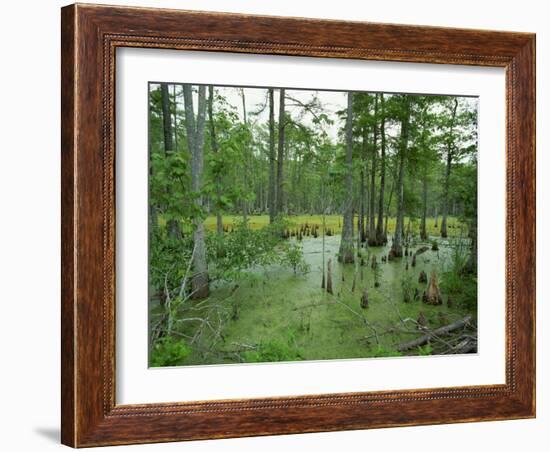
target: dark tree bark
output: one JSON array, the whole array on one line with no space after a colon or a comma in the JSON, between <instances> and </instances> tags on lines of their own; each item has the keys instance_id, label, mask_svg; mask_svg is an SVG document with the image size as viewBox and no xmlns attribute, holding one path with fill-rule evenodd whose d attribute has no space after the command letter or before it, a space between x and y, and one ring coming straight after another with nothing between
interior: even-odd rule
<instances>
[{"instance_id":1,"label":"dark tree bark","mask_svg":"<svg viewBox=\"0 0 550 452\"><path fill-rule=\"evenodd\" d=\"M285 89L280 89L279 115L278 120L278 139L277 162L277 180L276 203L276 214L279 215L283 213L284 199L284 173L283 175L284 167L285 145L285 121L286 123L285 114Z\"/></svg>"},{"instance_id":2,"label":"dark tree bark","mask_svg":"<svg viewBox=\"0 0 550 452\"><path fill-rule=\"evenodd\" d=\"M368 184L368 155L367 151L368 147L368 129L364 126L361 131L362 135L362 142L361 146L362 156L360 164L361 164L361 169L363 180L360 187L361 191L360 195L363 203L363 209L361 225L362 226L359 232L361 238L361 242L367 241L369 231L368 224L370 208L370 194L367 186Z\"/></svg>"},{"instance_id":3,"label":"dark tree bark","mask_svg":"<svg viewBox=\"0 0 550 452\"><path fill-rule=\"evenodd\" d=\"M158 226L158 206L153 203L150 200L149 205L149 215L150 231L152 232L157 230ZM151 162L152 151L151 144L150 140L148 145L149 153L149 160L150 158L149 167L149 176L151 180L153 173L153 168ZM151 196L148 197L152 200ZM148 126L151 127L151 125Z\"/></svg>"},{"instance_id":4,"label":"dark tree bark","mask_svg":"<svg viewBox=\"0 0 550 452\"><path fill-rule=\"evenodd\" d=\"M210 127L210 135L212 151L216 155L219 151L215 127L215 123L213 114L214 92L214 88L211 84L209 87L208 112ZM223 235L223 224L221 208L221 176L218 169L218 172L215 176L215 188L217 204L216 211L216 230L218 235Z\"/></svg>"},{"instance_id":5,"label":"dark tree bark","mask_svg":"<svg viewBox=\"0 0 550 452\"><path fill-rule=\"evenodd\" d=\"M397 175L393 174L392 179L388 201L386 208L385 220L384 229L384 237L387 237L388 226L390 210L393 195L395 188L395 182L396 176Z\"/></svg>"},{"instance_id":6,"label":"dark tree bark","mask_svg":"<svg viewBox=\"0 0 550 452\"><path fill-rule=\"evenodd\" d=\"M158 227L158 212L159 206L153 203L152 200L151 193L149 193L149 200L150 198L149 207L149 215L150 233L156 231ZM154 173L152 162L152 140L148 140L149 166L149 180L152 180ZM152 116L151 112L148 116L148 122L149 130L152 130Z\"/></svg>"},{"instance_id":7,"label":"dark tree bark","mask_svg":"<svg viewBox=\"0 0 550 452\"><path fill-rule=\"evenodd\" d=\"M422 214L420 232L420 236L421 240L427 240L426 219L427 221L428 199L428 181L429 167L430 163L428 158L427 139L428 130L426 122L426 115L428 107L426 103L421 113L422 130L420 138L420 142L421 150L424 156L422 167Z\"/></svg>"},{"instance_id":8,"label":"dark tree bark","mask_svg":"<svg viewBox=\"0 0 550 452\"><path fill-rule=\"evenodd\" d=\"M202 84L198 89L198 106L196 119L194 112L192 86L186 83L183 87L185 110L186 127L188 147L191 153L191 188L194 193L200 194L202 183L204 160L204 147L206 104L206 87ZM208 297L209 293L209 287L206 252L204 220L198 215L194 219L194 225L195 229L193 235L194 246L193 261L192 297L200 299ZM203 204L202 196L198 195L194 201L197 208L202 210Z\"/></svg>"},{"instance_id":9,"label":"dark tree bark","mask_svg":"<svg viewBox=\"0 0 550 452\"><path fill-rule=\"evenodd\" d=\"M358 234L360 242L365 242L364 224L365 208L364 210L365 188L365 179L364 170L362 167L360 170L360 188L359 205L358 228Z\"/></svg>"},{"instance_id":10,"label":"dark tree bark","mask_svg":"<svg viewBox=\"0 0 550 452\"><path fill-rule=\"evenodd\" d=\"M408 146L409 130L411 99L409 95L404 95L404 112L402 113L400 141L399 148L399 164L397 186L397 211L396 228L391 250L390 252L393 257L402 257L403 253L402 244L404 229L404 170Z\"/></svg>"},{"instance_id":11,"label":"dark tree bark","mask_svg":"<svg viewBox=\"0 0 550 452\"><path fill-rule=\"evenodd\" d=\"M243 179L243 186L246 196L248 196L248 185L249 157L249 153L248 146L246 143L243 147L243 160L244 164ZM241 94L243 110L243 124L245 128L248 128L246 101L243 87L240 89ZM249 205L246 197L242 201L242 205L243 223L246 225L248 222L248 213Z\"/></svg>"},{"instance_id":12,"label":"dark tree bark","mask_svg":"<svg viewBox=\"0 0 550 452\"><path fill-rule=\"evenodd\" d=\"M426 222L427 212L428 183L428 176L427 165L425 165L423 169L422 187L422 200L423 206L421 223L420 232L420 238L423 240L427 240Z\"/></svg>"},{"instance_id":13,"label":"dark tree bark","mask_svg":"<svg viewBox=\"0 0 550 452\"><path fill-rule=\"evenodd\" d=\"M377 246L375 219L375 189L376 169L378 150L377 151L378 139L378 128L377 124L378 108L378 93L375 96L375 101L374 114L375 120L373 128L373 142L372 153L370 194L371 192L369 212L370 210L369 225L369 237L368 242L369 246Z\"/></svg>"},{"instance_id":14,"label":"dark tree bark","mask_svg":"<svg viewBox=\"0 0 550 452\"><path fill-rule=\"evenodd\" d=\"M354 263L353 223L353 168L352 164L353 138L352 133L353 119L352 115L353 111L353 93L348 91L347 107L346 130L346 189L347 197L344 208L343 225L338 260L343 263Z\"/></svg>"},{"instance_id":15,"label":"dark tree bark","mask_svg":"<svg viewBox=\"0 0 550 452\"><path fill-rule=\"evenodd\" d=\"M386 154L385 156L386 148L385 123L385 106L384 95L380 93L381 111L382 112L380 129L381 141L380 178L378 213L378 217L376 231L376 241L378 246L382 246L386 242L386 238L383 224L384 206L385 177L386 165Z\"/></svg>"},{"instance_id":16,"label":"dark tree bark","mask_svg":"<svg viewBox=\"0 0 550 452\"><path fill-rule=\"evenodd\" d=\"M161 100L162 108L163 130L164 143L165 155L168 156L174 152L173 130L172 125L172 117L170 103L170 97L167 83L161 83ZM169 236L176 239L181 238L181 228L178 221L174 219L168 219L167 226Z\"/></svg>"},{"instance_id":17,"label":"dark tree bark","mask_svg":"<svg viewBox=\"0 0 550 452\"><path fill-rule=\"evenodd\" d=\"M441 237L446 238L447 236L447 221L449 197L449 193L450 179L453 156L453 147L454 145L452 135L454 130L458 101L455 97L452 110L449 134L447 141L446 166L445 174L442 217L441 226Z\"/></svg>"},{"instance_id":18,"label":"dark tree bark","mask_svg":"<svg viewBox=\"0 0 550 452\"><path fill-rule=\"evenodd\" d=\"M320 178L320 191L321 195L322 223L322 288L325 289L325 267L326 231L326 213L328 206L326 205L325 186L324 181Z\"/></svg>"},{"instance_id":19,"label":"dark tree bark","mask_svg":"<svg viewBox=\"0 0 550 452\"><path fill-rule=\"evenodd\" d=\"M469 234L468 234L472 241L471 246L471 253L466 264L464 268L465 272L475 274L477 273L478 261L477 257L478 249L477 223L477 196L474 205L472 219L469 226Z\"/></svg>"},{"instance_id":20,"label":"dark tree bark","mask_svg":"<svg viewBox=\"0 0 550 452\"><path fill-rule=\"evenodd\" d=\"M329 258L327 264L327 274L326 289L327 293L333 294L332 277L332 262L331 258Z\"/></svg>"},{"instance_id":21,"label":"dark tree bark","mask_svg":"<svg viewBox=\"0 0 550 452\"><path fill-rule=\"evenodd\" d=\"M177 104L177 100L176 85L173 85L173 103L174 109L173 107L174 125L174 149L177 153L179 149L178 144L178 117Z\"/></svg>"},{"instance_id":22,"label":"dark tree bark","mask_svg":"<svg viewBox=\"0 0 550 452\"><path fill-rule=\"evenodd\" d=\"M477 228L477 213L476 213L470 227L470 235L472 242L471 249L471 253L468 260L466 264L465 271L473 274L477 273L477 255L478 251Z\"/></svg>"},{"instance_id":23,"label":"dark tree bark","mask_svg":"<svg viewBox=\"0 0 550 452\"><path fill-rule=\"evenodd\" d=\"M174 150L173 143L173 135L170 102L168 87L167 83L161 83L161 101L162 107L163 129L164 147L166 154L170 154Z\"/></svg>"},{"instance_id":24,"label":"dark tree bark","mask_svg":"<svg viewBox=\"0 0 550 452\"><path fill-rule=\"evenodd\" d=\"M275 163L276 159L275 152L275 129L274 106L274 91L272 87L269 90L269 191L268 198L270 223L274 222L276 215L276 191L275 168Z\"/></svg>"}]
</instances>

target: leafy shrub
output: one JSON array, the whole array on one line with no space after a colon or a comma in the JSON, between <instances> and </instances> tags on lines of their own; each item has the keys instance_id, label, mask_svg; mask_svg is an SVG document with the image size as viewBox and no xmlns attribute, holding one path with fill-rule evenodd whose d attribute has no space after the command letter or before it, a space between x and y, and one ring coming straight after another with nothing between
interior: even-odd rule
<instances>
[{"instance_id":1,"label":"leafy shrub","mask_svg":"<svg viewBox=\"0 0 550 452\"><path fill-rule=\"evenodd\" d=\"M253 351L249 351L245 353L246 362L269 362L292 361L304 360L303 354L296 344L296 334L294 330L289 328L286 339L272 339L263 341L259 344L257 349Z\"/></svg>"},{"instance_id":2,"label":"leafy shrub","mask_svg":"<svg viewBox=\"0 0 550 452\"><path fill-rule=\"evenodd\" d=\"M258 350L246 352L246 362L269 362L292 361L302 360L304 359L301 353L297 348L278 340L270 340L272 341L263 342L259 345Z\"/></svg>"},{"instance_id":3,"label":"leafy shrub","mask_svg":"<svg viewBox=\"0 0 550 452\"><path fill-rule=\"evenodd\" d=\"M461 240L451 244L452 249L450 263L447 270L442 274L441 281L441 288L445 294L453 294L453 300L457 302L461 307L470 310L475 310L477 303L477 275L468 274L464 269L468 261L470 250L467 242Z\"/></svg>"},{"instance_id":4,"label":"leafy shrub","mask_svg":"<svg viewBox=\"0 0 550 452\"><path fill-rule=\"evenodd\" d=\"M298 273L307 273L310 268L309 264L304 260L302 246L297 244L293 243L287 246L287 248L281 259L281 263L284 265L289 265L293 270L295 275Z\"/></svg>"},{"instance_id":5,"label":"leafy shrub","mask_svg":"<svg viewBox=\"0 0 550 452\"><path fill-rule=\"evenodd\" d=\"M468 261L470 252L469 244L462 240L458 240L450 243L451 253L450 260L449 271L459 274L463 272L466 265Z\"/></svg>"},{"instance_id":6,"label":"leafy shrub","mask_svg":"<svg viewBox=\"0 0 550 452\"><path fill-rule=\"evenodd\" d=\"M402 353L398 352L398 351L386 348L381 345L377 345L376 349L374 350L373 357L397 357L402 356Z\"/></svg>"},{"instance_id":7,"label":"leafy shrub","mask_svg":"<svg viewBox=\"0 0 550 452\"><path fill-rule=\"evenodd\" d=\"M170 289L177 287L180 285L192 254L192 238L175 239L170 237L163 231L160 228L151 232L150 239L150 282L152 286L158 289L162 289L166 286Z\"/></svg>"},{"instance_id":8,"label":"leafy shrub","mask_svg":"<svg viewBox=\"0 0 550 452\"><path fill-rule=\"evenodd\" d=\"M475 275L463 273L457 273L453 271L449 271L442 274L441 283L441 288L444 293L451 294L453 299L460 307L473 311L477 308L477 279Z\"/></svg>"},{"instance_id":9,"label":"leafy shrub","mask_svg":"<svg viewBox=\"0 0 550 452\"><path fill-rule=\"evenodd\" d=\"M255 266L265 266L276 263L288 264L292 266L296 265L296 271L304 269L305 262L301 262L301 248L290 250L289 245L283 238L284 231L288 228L288 222L280 218L276 221L258 230L254 230L242 222L235 225L232 232L221 236L214 234L209 234L207 240L208 260L215 264L210 270L210 277L225 279L234 279L239 277L242 272Z\"/></svg>"},{"instance_id":10,"label":"leafy shrub","mask_svg":"<svg viewBox=\"0 0 550 452\"><path fill-rule=\"evenodd\" d=\"M430 344L425 344L427 345L417 347L418 356L428 356L432 354L433 350Z\"/></svg>"},{"instance_id":11,"label":"leafy shrub","mask_svg":"<svg viewBox=\"0 0 550 452\"><path fill-rule=\"evenodd\" d=\"M201 215L201 212L196 210L193 201L197 194L195 193L189 193L188 186L190 180L189 167L189 152L179 152L165 153L164 150L157 149L153 149L150 162L151 168L149 183L151 200L150 198L151 205L158 206L162 206L162 218L167 221L172 219L179 221L183 218L190 218L195 215Z\"/></svg>"},{"instance_id":12,"label":"leafy shrub","mask_svg":"<svg viewBox=\"0 0 550 452\"><path fill-rule=\"evenodd\" d=\"M191 349L182 341L169 336L165 336L157 340L153 345L150 356L150 366L154 367L173 366L181 364L184 359L191 353Z\"/></svg>"},{"instance_id":13,"label":"leafy shrub","mask_svg":"<svg viewBox=\"0 0 550 452\"><path fill-rule=\"evenodd\" d=\"M403 294L403 301L407 303L413 301L414 295L414 291L416 287L413 277L410 273L406 273L403 277L401 283Z\"/></svg>"}]
</instances>

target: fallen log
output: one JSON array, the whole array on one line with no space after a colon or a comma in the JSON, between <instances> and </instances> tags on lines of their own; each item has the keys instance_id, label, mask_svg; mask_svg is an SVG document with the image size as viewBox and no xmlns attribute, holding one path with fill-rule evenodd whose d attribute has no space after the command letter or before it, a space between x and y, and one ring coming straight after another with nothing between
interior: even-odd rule
<instances>
[{"instance_id":1,"label":"fallen log","mask_svg":"<svg viewBox=\"0 0 550 452\"><path fill-rule=\"evenodd\" d=\"M427 344L432 338L441 336L445 336L458 329L468 325L472 319L472 315L467 315L467 316L457 321L445 326L441 327L426 334L414 340L401 344L397 346L397 351L401 352L409 350Z\"/></svg>"},{"instance_id":2,"label":"fallen log","mask_svg":"<svg viewBox=\"0 0 550 452\"><path fill-rule=\"evenodd\" d=\"M474 341L470 339L465 339L451 349L445 354L464 354L474 352L478 351L477 350L477 341Z\"/></svg>"},{"instance_id":3,"label":"fallen log","mask_svg":"<svg viewBox=\"0 0 550 452\"><path fill-rule=\"evenodd\" d=\"M429 247L425 246L423 246L417 250L414 254L414 258L415 257L424 253L429 250Z\"/></svg>"}]
</instances>

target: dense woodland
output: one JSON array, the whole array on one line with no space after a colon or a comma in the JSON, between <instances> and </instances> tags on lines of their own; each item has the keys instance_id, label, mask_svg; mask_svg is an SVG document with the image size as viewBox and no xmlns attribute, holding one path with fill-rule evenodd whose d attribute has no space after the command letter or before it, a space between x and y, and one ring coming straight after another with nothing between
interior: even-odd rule
<instances>
[{"instance_id":1,"label":"dense woodland","mask_svg":"<svg viewBox=\"0 0 550 452\"><path fill-rule=\"evenodd\" d=\"M177 84L149 84L150 360L152 366L343 358L474 352L478 349L475 321L477 308L477 102L475 98L359 92L334 92L271 88L248 88Z\"/></svg>"}]
</instances>

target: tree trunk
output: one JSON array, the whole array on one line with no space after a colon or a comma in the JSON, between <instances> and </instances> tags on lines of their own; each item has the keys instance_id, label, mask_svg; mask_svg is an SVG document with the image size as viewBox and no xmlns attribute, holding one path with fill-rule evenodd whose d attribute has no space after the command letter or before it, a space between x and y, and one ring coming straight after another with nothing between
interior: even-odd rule
<instances>
[{"instance_id":1,"label":"tree trunk","mask_svg":"<svg viewBox=\"0 0 550 452\"><path fill-rule=\"evenodd\" d=\"M177 105L177 100L176 85L173 85L173 103L174 107L173 111L174 121L174 149L177 153L179 148L178 145L178 126Z\"/></svg>"},{"instance_id":2,"label":"tree trunk","mask_svg":"<svg viewBox=\"0 0 550 452\"><path fill-rule=\"evenodd\" d=\"M150 233L158 229L158 206L151 202L151 195L149 192L149 200L150 198L149 207L149 213ZM153 174L153 167L151 161L152 155L152 151L151 142L150 140L148 145L149 153L149 176L151 181ZM151 125L148 126L151 127Z\"/></svg>"},{"instance_id":3,"label":"tree trunk","mask_svg":"<svg viewBox=\"0 0 550 452\"><path fill-rule=\"evenodd\" d=\"M369 210L370 214L369 221L369 237L368 242L369 246L377 246L375 219L375 189L376 169L378 150L377 151L378 137L378 127L376 122L378 113L378 93L375 96L375 103L374 112L375 122L373 128L373 136L372 159L371 163L370 204Z\"/></svg>"},{"instance_id":4,"label":"tree trunk","mask_svg":"<svg viewBox=\"0 0 550 452\"><path fill-rule=\"evenodd\" d=\"M243 188L245 196L242 201L242 206L243 222L246 226L248 222L248 210L249 208L247 196L248 196L248 173L249 169L248 160L249 160L248 143L246 142L243 147ZM243 110L243 124L246 129L248 129L247 113L246 106L246 101L244 92L244 88L241 88L241 94Z\"/></svg>"},{"instance_id":5,"label":"tree trunk","mask_svg":"<svg viewBox=\"0 0 550 452\"><path fill-rule=\"evenodd\" d=\"M162 107L163 129L164 145L165 155L168 156L174 152L172 120L172 115L170 105L170 97L167 83L161 83L161 101ZM173 238L177 239L181 238L181 229L177 220L173 219L169 219L167 223L168 235Z\"/></svg>"},{"instance_id":6,"label":"tree trunk","mask_svg":"<svg viewBox=\"0 0 550 452\"><path fill-rule=\"evenodd\" d=\"M442 215L441 226L441 238L447 238L447 223L448 205L449 187L451 170L452 160L452 155L450 150L448 150L447 154L444 187L444 194Z\"/></svg>"},{"instance_id":7,"label":"tree trunk","mask_svg":"<svg viewBox=\"0 0 550 452\"><path fill-rule=\"evenodd\" d=\"M450 177L453 155L453 140L452 136L454 128L457 108L458 104L458 100L454 98L449 134L447 141L447 151L446 166L444 188L443 208L441 226L441 237L447 238L447 220L448 210Z\"/></svg>"},{"instance_id":8,"label":"tree trunk","mask_svg":"<svg viewBox=\"0 0 550 452\"><path fill-rule=\"evenodd\" d=\"M332 262L331 258L329 258L327 264L327 274L326 289L327 293L333 294L332 277Z\"/></svg>"},{"instance_id":9,"label":"tree trunk","mask_svg":"<svg viewBox=\"0 0 550 452\"><path fill-rule=\"evenodd\" d=\"M385 126L385 110L384 95L380 94L381 109L382 113L380 130L381 138L381 154L380 177L379 203L378 206L378 218L376 232L376 241L378 246L382 246L386 240L383 225L384 198L385 182L385 167L386 163L385 154L386 147Z\"/></svg>"},{"instance_id":10,"label":"tree trunk","mask_svg":"<svg viewBox=\"0 0 550 452\"><path fill-rule=\"evenodd\" d=\"M192 86L186 83L183 87L185 110L186 127L188 147L191 153L191 189L197 196L194 201L195 205L198 210L202 210L203 204L203 199L200 195L202 185L202 181L204 161L204 145L206 106L206 89L204 85L199 86L198 91L198 106L196 119L194 112ZM195 229L193 235L194 247L193 266L192 289L192 297L200 299L208 297L209 293L209 288L206 253L205 233L204 222L200 215L195 215L193 222Z\"/></svg>"},{"instance_id":11,"label":"tree trunk","mask_svg":"<svg viewBox=\"0 0 550 452\"><path fill-rule=\"evenodd\" d=\"M402 257L403 253L402 248L402 244L404 228L404 169L408 144L410 113L410 105L411 101L410 96L406 95L404 101L405 112L401 121L401 128L399 158L399 165L397 187L397 209L396 228L391 250L390 252L393 257Z\"/></svg>"},{"instance_id":12,"label":"tree trunk","mask_svg":"<svg viewBox=\"0 0 550 452\"><path fill-rule=\"evenodd\" d=\"M154 232L158 229L158 208L159 206L153 203L152 200L153 199L150 192L151 188L149 184L149 235ZM148 148L149 180L151 181L154 174L152 162L152 140L148 140ZM148 124L149 130L152 130L152 116L150 113L148 116Z\"/></svg>"},{"instance_id":13,"label":"tree trunk","mask_svg":"<svg viewBox=\"0 0 550 452\"><path fill-rule=\"evenodd\" d=\"M283 213L284 191L283 189L284 185L284 176L283 171L284 167L285 141L285 89L280 89L279 113L278 122L278 139L277 162L277 181L276 204L276 214L279 215Z\"/></svg>"},{"instance_id":14,"label":"tree trunk","mask_svg":"<svg viewBox=\"0 0 550 452\"><path fill-rule=\"evenodd\" d=\"M211 84L209 87L208 112L210 127L210 133L212 152L216 155L219 151L216 134L213 112L214 93L214 89ZM215 178L215 188L217 205L216 210L216 230L218 235L223 235L223 224L221 204L221 180L220 169L218 168Z\"/></svg>"},{"instance_id":15,"label":"tree trunk","mask_svg":"<svg viewBox=\"0 0 550 452\"><path fill-rule=\"evenodd\" d=\"M162 107L163 127L164 147L166 154L170 154L173 150L173 140L172 121L171 114L170 101L168 87L167 83L161 83L161 99Z\"/></svg>"},{"instance_id":16,"label":"tree trunk","mask_svg":"<svg viewBox=\"0 0 550 452\"><path fill-rule=\"evenodd\" d=\"M357 253L355 257L355 265L353 281L352 288L352 292L354 292L356 286L357 278L359 271L359 266L361 257L360 253L361 243L361 239L359 231L356 238L356 249ZM353 216L352 219L353 221Z\"/></svg>"},{"instance_id":17,"label":"tree trunk","mask_svg":"<svg viewBox=\"0 0 550 452\"><path fill-rule=\"evenodd\" d=\"M275 152L275 130L274 107L274 91L271 87L268 92L269 96L269 189L268 198L270 223L274 222L276 215L276 196L275 163L276 159Z\"/></svg>"},{"instance_id":18,"label":"tree trunk","mask_svg":"<svg viewBox=\"0 0 550 452\"><path fill-rule=\"evenodd\" d=\"M395 187L395 180L396 176L394 174L392 177L392 182L390 190L389 197L386 209L385 223L384 228L384 235L385 239L387 237L388 229L388 224L390 211L391 203Z\"/></svg>"},{"instance_id":19,"label":"tree trunk","mask_svg":"<svg viewBox=\"0 0 550 452\"><path fill-rule=\"evenodd\" d=\"M365 179L364 170L365 169L361 168L360 173L360 185L359 206L358 229L358 235L360 239L360 243L365 241L364 220L365 211L364 207L365 187Z\"/></svg>"},{"instance_id":20,"label":"tree trunk","mask_svg":"<svg viewBox=\"0 0 550 452\"><path fill-rule=\"evenodd\" d=\"M370 204L370 195L368 187L368 156L367 152L368 146L368 129L363 125L362 132L362 143L361 145L362 155L360 163L363 174L364 180L361 187L361 197L364 204L364 208L362 222L362 229L360 230L361 240L363 242L367 241L369 233Z\"/></svg>"},{"instance_id":21,"label":"tree trunk","mask_svg":"<svg viewBox=\"0 0 550 452\"><path fill-rule=\"evenodd\" d=\"M324 182L321 178L320 181L321 185L320 189L322 202L322 207L321 205L322 211L322 288L324 289L326 285L325 274L325 248L326 244L325 240L326 236L326 208L324 204L325 198Z\"/></svg>"},{"instance_id":22,"label":"tree trunk","mask_svg":"<svg viewBox=\"0 0 550 452\"><path fill-rule=\"evenodd\" d=\"M423 175L423 187L422 198L423 206L421 224L420 232L420 236L421 240L427 240L426 222L427 212L427 206L428 184L428 175L427 167L425 165Z\"/></svg>"},{"instance_id":23,"label":"tree trunk","mask_svg":"<svg viewBox=\"0 0 550 452\"><path fill-rule=\"evenodd\" d=\"M477 208L472 223L470 226L469 234L471 238L472 242L471 249L471 253L465 267L465 271L473 274L477 273L477 253L478 249L477 238Z\"/></svg>"},{"instance_id":24,"label":"tree trunk","mask_svg":"<svg viewBox=\"0 0 550 452\"><path fill-rule=\"evenodd\" d=\"M340 246L338 260L343 263L354 263L353 223L353 169L352 162L353 140L352 132L353 120L352 116L353 98L353 93L348 91L347 107L346 130L346 190L347 198L345 202L345 207L343 219L343 226Z\"/></svg>"}]
</instances>

